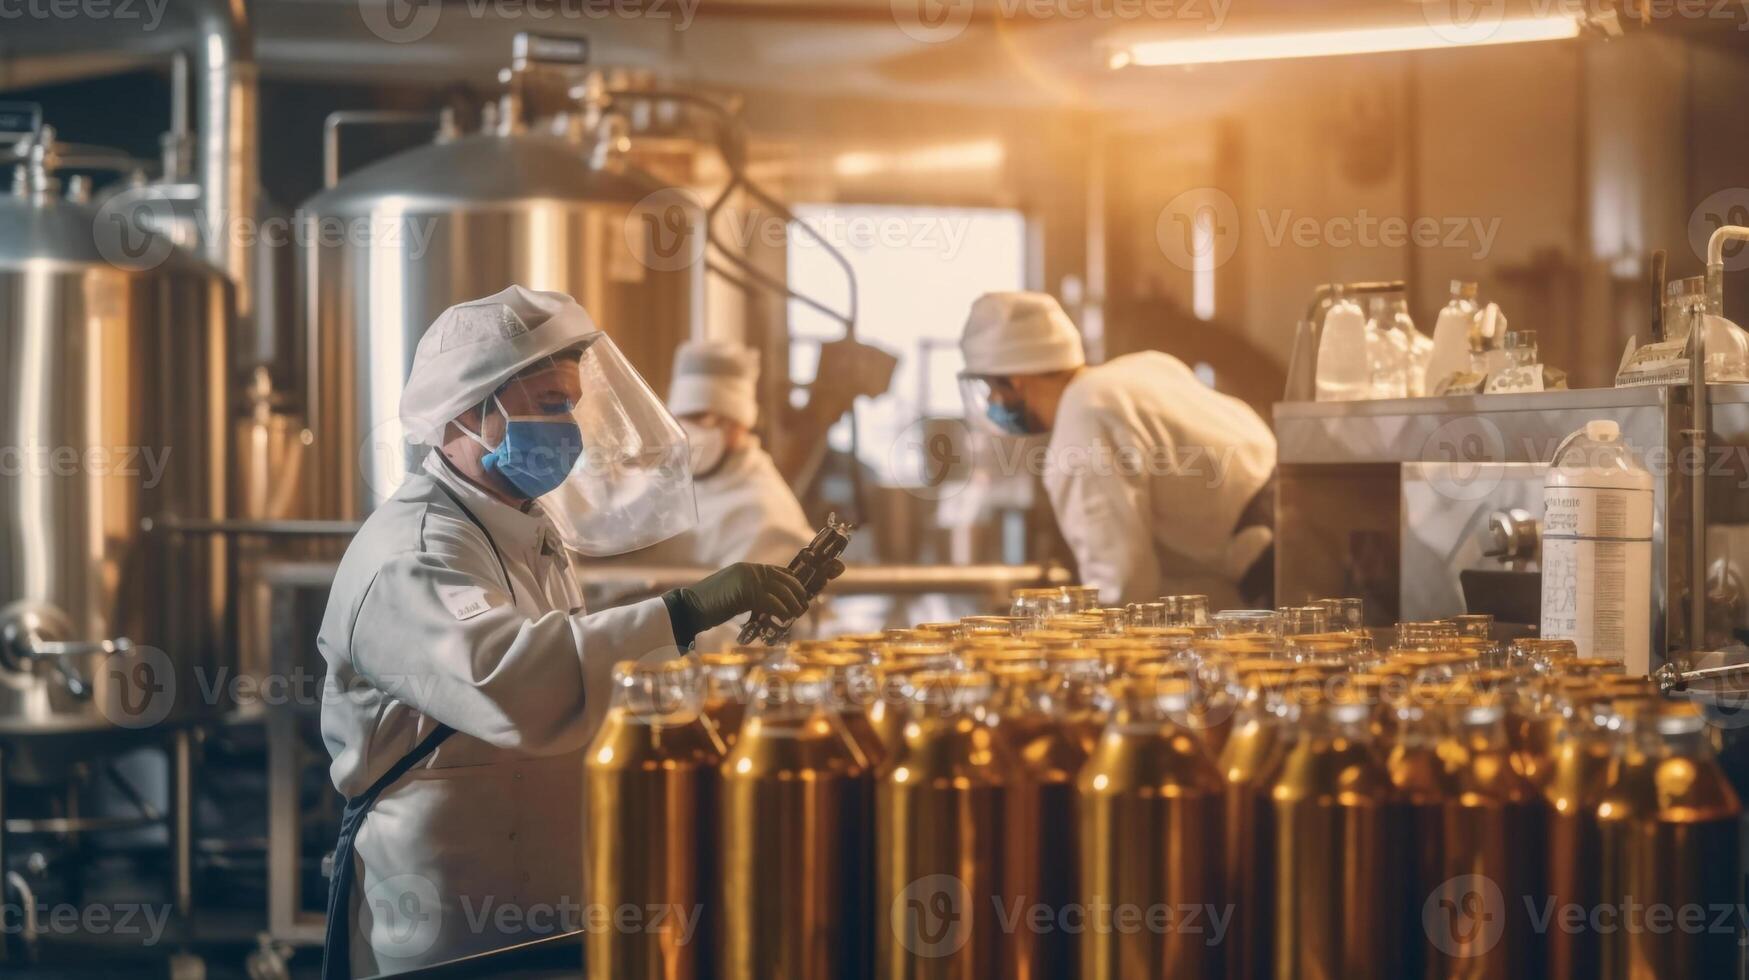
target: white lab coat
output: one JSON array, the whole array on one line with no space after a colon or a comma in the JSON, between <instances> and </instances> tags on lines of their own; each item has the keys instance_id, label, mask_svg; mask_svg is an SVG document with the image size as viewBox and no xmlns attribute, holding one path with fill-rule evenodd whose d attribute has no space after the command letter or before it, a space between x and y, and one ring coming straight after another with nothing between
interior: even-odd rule
<instances>
[{"instance_id":1,"label":"white lab coat","mask_svg":"<svg viewBox=\"0 0 1749 980\"><path fill-rule=\"evenodd\" d=\"M1065 390L1051 435L1044 480L1059 526L1076 559L1083 583L1098 586L1106 604L1152 601L1167 594L1208 594L1215 609L1237 603L1236 583L1271 544L1272 532L1260 527L1234 534L1241 513L1267 482L1276 464L1276 443L1270 427L1243 402L1208 388L1178 358L1147 350L1084 369Z\"/></svg>"},{"instance_id":2,"label":"white lab coat","mask_svg":"<svg viewBox=\"0 0 1749 980\"><path fill-rule=\"evenodd\" d=\"M435 452L365 523L340 562L317 643L330 671L321 722L335 786L349 798L362 792L441 722L457 730L434 754L386 791L364 823L357 842L351 963L355 975L403 971L570 928L583 904L582 751L608 707L612 664L623 659L675 657L674 636L661 598L588 616L556 530L537 508L528 514L499 502L468 483ZM490 541L441 488L453 491L490 533Z\"/></svg>"},{"instance_id":3,"label":"white lab coat","mask_svg":"<svg viewBox=\"0 0 1749 980\"><path fill-rule=\"evenodd\" d=\"M785 566L816 536L796 496L756 437L729 455L716 471L694 483L699 521L694 528L631 556L637 563L696 565L716 569L741 561ZM703 633L695 640L695 649L708 652L733 644L747 617L741 615L732 622Z\"/></svg>"}]
</instances>

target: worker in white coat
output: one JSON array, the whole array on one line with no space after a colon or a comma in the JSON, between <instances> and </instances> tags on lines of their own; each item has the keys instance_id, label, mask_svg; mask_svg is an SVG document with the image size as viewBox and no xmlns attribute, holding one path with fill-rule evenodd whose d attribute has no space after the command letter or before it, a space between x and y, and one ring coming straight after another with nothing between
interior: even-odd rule
<instances>
[{"instance_id":1,"label":"worker in white coat","mask_svg":"<svg viewBox=\"0 0 1749 980\"><path fill-rule=\"evenodd\" d=\"M1053 297L1040 293L993 293L974 302L960 343L966 366L961 378L970 416L1007 435L1050 434L1042 474L1054 514L1086 584L1097 586L1106 605L1153 600L1168 594L1207 594L1216 609L1244 604L1272 607L1274 437L1268 425L1245 404L1204 385L1180 360L1159 351L1137 352L1094 367L1087 364L1079 332Z\"/></svg>"},{"instance_id":2,"label":"worker in white coat","mask_svg":"<svg viewBox=\"0 0 1749 980\"><path fill-rule=\"evenodd\" d=\"M815 535L797 498L753 430L758 420L757 385L759 373L758 353L744 345L721 342L689 342L678 348L666 404L687 436L699 517L697 525L635 556L645 563L719 567L741 561L786 565ZM703 652L733 644L738 625L732 622L698 637L695 647Z\"/></svg>"},{"instance_id":3,"label":"worker in white coat","mask_svg":"<svg viewBox=\"0 0 1749 980\"><path fill-rule=\"evenodd\" d=\"M583 749L606 710L615 661L673 657L699 633L749 610L794 617L807 606L802 584L780 567L740 564L648 601L590 616L584 609L566 551L607 554L643 547L690 526L695 518L685 440L674 420L584 310L566 295L515 287L450 309L433 322L418 346L400 406L411 443L431 447L422 464L365 522L339 564L317 644L330 672L321 721L334 784L347 799L330 896L325 977L399 972L581 926Z\"/></svg>"}]
</instances>

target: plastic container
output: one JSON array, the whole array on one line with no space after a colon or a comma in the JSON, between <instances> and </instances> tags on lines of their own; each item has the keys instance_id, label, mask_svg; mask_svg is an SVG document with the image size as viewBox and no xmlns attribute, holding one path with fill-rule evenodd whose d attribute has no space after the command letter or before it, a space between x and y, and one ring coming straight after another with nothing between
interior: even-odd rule
<instances>
[{"instance_id":1,"label":"plastic container","mask_svg":"<svg viewBox=\"0 0 1749 980\"><path fill-rule=\"evenodd\" d=\"M1568 438L1557 450L1544 484L1542 634L1544 639L1571 639L1581 655L1622 661L1631 673L1649 673L1652 590L1651 543L1654 513L1653 476L1623 442L1616 422L1599 419Z\"/></svg>"},{"instance_id":2,"label":"plastic container","mask_svg":"<svg viewBox=\"0 0 1749 980\"><path fill-rule=\"evenodd\" d=\"M1470 330L1478 309L1476 303L1477 283L1452 280L1451 285L1451 299L1439 313L1434 330L1428 362L1425 369L1425 389L1432 392L1445 378L1470 369Z\"/></svg>"},{"instance_id":3,"label":"plastic container","mask_svg":"<svg viewBox=\"0 0 1749 980\"><path fill-rule=\"evenodd\" d=\"M1337 289L1335 301L1327 313L1320 338L1316 383L1316 401L1342 401L1363 400L1369 397L1370 385L1366 319L1359 306Z\"/></svg>"}]
</instances>

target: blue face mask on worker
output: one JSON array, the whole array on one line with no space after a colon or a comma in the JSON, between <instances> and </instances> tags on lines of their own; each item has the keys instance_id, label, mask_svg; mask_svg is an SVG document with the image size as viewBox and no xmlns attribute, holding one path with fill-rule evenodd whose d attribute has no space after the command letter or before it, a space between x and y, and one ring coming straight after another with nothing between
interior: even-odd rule
<instances>
[{"instance_id":1,"label":"blue face mask on worker","mask_svg":"<svg viewBox=\"0 0 1749 980\"><path fill-rule=\"evenodd\" d=\"M504 435L498 446L490 448L481 460L482 468L489 473L495 473L528 499L540 498L563 484L584 451L580 429L571 413L574 406L569 400L561 399L536 405L537 414L514 416L504 411L501 403L494 395L494 403L505 420Z\"/></svg>"},{"instance_id":2,"label":"blue face mask on worker","mask_svg":"<svg viewBox=\"0 0 1749 980\"><path fill-rule=\"evenodd\" d=\"M1004 433L1017 436L1031 434L1033 430L1029 423L1024 403L1015 395L1011 393L1008 400L999 400L994 397L989 399L986 409L986 417L1000 430Z\"/></svg>"}]
</instances>

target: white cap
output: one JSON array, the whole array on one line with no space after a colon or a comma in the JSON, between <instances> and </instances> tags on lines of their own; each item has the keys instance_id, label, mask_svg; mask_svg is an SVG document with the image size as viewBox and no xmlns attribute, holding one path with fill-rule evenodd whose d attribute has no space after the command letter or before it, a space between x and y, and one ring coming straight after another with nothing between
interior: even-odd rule
<instances>
[{"instance_id":1,"label":"white cap","mask_svg":"<svg viewBox=\"0 0 1749 980\"><path fill-rule=\"evenodd\" d=\"M437 445L448 422L482 402L515 374L542 358L579 345L600 333L587 312L567 294L512 286L492 296L452 306L437 317L419 341L399 407L408 442Z\"/></svg>"},{"instance_id":2,"label":"white cap","mask_svg":"<svg viewBox=\"0 0 1749 980\"><path fill-rule=\"evenodd\" d=\"M689 342L681 344L676 353L671 384L667 401L669 410L677 416L709 412L731 419L750 428L756 424L758 416L757 388L759 361L757 352L743 345L724 342Z\"/></svg>"},{"instance_id":3,"label":"white cap","mask_svg":"<svg viewBox=\"0 0 1749 980\"><path fill-rule=\"evenodd\" d=\"M972 304L962 335L961 346L968 373L978 375L1013 375L1036 374L1079 368L1086 363L1080 333L1054 297L1038 292L987 293Z\"/></svg>"},{"instance_id":4,"label":"white cap","mask_svg":"<svg viewBox=\"0 0 1749 980\"><path fill-rule=\"evenodd\" d=\"M1619 425L1614 419L1599 419L1586 422L1585 432L1587 437L1594 441L1603 442L1612 442L1618 439L1620 435Z\"/></svg>"}]
</instances>

